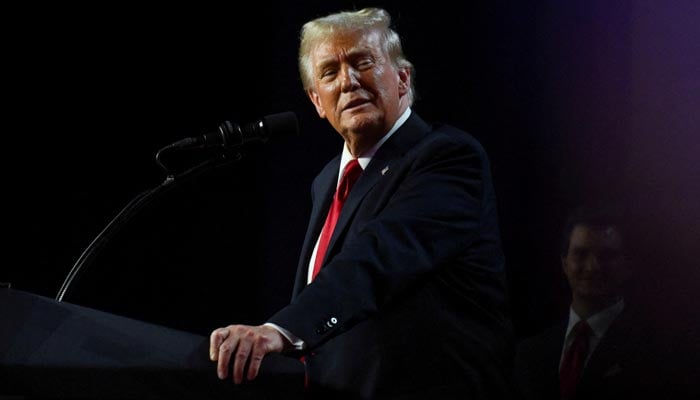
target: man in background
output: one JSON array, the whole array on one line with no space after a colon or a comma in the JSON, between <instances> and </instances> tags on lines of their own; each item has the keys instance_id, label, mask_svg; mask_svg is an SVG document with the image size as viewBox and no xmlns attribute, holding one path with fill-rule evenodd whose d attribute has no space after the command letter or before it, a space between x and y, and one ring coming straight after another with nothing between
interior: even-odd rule
<instances>
[{"instance_id":1,"label":"man in background","mask_svg":"<svg viewBox=\"0 0 700 400\"><path fill-rule=\"evenodd\" d=\"M661 339L661 328L644 310L640 303L631 299L629 288L635 274L642 272L629 261L629 226L622 213L609 206L584 206L572 211L562 233L561 258L562 269L571 291L571 301L567 318L538 335L524 340L517 347L514 369L515 383L523 398L544 400L549 399L618 399L675 398L684 390L672 381L670 370L673 361L665 351L667 343Z\"/></svg>"}]
</instances>

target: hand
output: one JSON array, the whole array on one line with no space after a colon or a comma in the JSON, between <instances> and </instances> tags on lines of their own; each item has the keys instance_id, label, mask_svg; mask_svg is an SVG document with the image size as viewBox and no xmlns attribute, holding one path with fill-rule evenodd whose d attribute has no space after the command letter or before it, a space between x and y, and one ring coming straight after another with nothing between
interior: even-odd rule
<instances>
[{"instance_id":1,"label":"hand","mask_svg":"<svg viewBox=\"0 0 700 400\"><path fill-rule=\"evenodd\" d=\"M257 376L262 360L266 354L273 352L281 352L284 348L286 340L276 329L266 326L229 325L228 327L215 329L210 336L210 357L212 361L218 361L217 372L219 379L225 380L228 375L229 365L233 354L233 383L240 384L243 380L245 365L249 363L246 380L252 380Z\"/></svg>"}]
</instances>

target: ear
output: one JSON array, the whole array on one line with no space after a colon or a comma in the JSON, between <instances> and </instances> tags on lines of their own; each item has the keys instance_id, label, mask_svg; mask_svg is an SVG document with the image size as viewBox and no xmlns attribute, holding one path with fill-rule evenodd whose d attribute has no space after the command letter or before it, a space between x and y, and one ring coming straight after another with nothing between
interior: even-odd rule
<instances>
[{"instance_id":1,"label":"ear","mask_svg":"<svg viewBox=\"0 0 700 400\"><path fill-rule=\"evenodd\" d=\"M410 87L411 77L409 68L402 68L398 70L399 82L399 95L402 96L408 93Z\"/></svg>"},{"instance_id":2,"label":"ear","mask_svg":"<svg viewBox=\"0 0 700 400\"><path fill-rule=\"evenodd\" d=\"M321 118L326 118L326 114L324 109L323 108L321 103L320 96L312 89L308 89L307 94L314 105L316 109L317 112Z\"/></svg>"}]
</instances>

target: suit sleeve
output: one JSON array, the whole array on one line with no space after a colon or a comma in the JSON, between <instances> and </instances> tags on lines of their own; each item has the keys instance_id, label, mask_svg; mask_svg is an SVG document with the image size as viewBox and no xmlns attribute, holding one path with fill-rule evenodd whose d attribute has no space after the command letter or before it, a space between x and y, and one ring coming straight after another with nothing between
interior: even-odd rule
<instances>
[{"instance_id":1,"label":"suit sleeve","mask_svg":"<svg viewBox=\"0 0 700 400\"><path fill-rule=\"evenodd\" d=\"M398 161L400 165L388 184L377 184L364 198L357 216L356 225L346 238L341 249L322 270L313 283L306 287L292 303L275 314L269 321L286 328L304 340L311 351L332 337L352 328L356 323L377 313L394 301L398 301L427 280L435 278L442 268L479 268L480 262L469 263L471 245L479 239L485 179L489 180L487 157L478 144L434 132L426 141L407 153Z\"/></svg>"}]
</instances>

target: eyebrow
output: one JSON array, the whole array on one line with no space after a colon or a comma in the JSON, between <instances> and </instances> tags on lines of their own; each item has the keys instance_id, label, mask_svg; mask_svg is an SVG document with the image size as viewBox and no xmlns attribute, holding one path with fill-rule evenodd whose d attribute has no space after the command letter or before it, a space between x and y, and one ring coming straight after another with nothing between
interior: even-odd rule
<instances>
[{"instance_id":1,"label":"eyebrow","mask_svg":"<svg viewBox=\"0 0 700 400\"><path fill-rule=\"evenodd\" d=\"M346 52L347 58L351 60L358 57L366 55L372 55L373 53L371 48L353 48ZM328 57L319 61L316 65L317 69L322 69L326 67L337 63L337 55L333 55L332 57Z\"/></svg>"}]
</instances>

